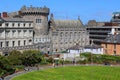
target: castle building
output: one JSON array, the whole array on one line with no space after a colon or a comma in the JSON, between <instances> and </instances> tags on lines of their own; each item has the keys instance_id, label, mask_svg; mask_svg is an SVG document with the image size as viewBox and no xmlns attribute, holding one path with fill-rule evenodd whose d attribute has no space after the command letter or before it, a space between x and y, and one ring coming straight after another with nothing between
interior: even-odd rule
<instances>
[{"instance_id":1,"label":"castle building","mask_svg":"<svg viewBox=\"0 0 120 80\"><path fill-rule=\"evenodd\" d=\"M87 32L85 27L83 25L79 17L78 20L54 20L53 15L51 15L50 21L49 21L52 35L53 49L54 52L64 51L69 48L76 44L81 46L83 47L89 44L89 36Z\"/></svg>"},{"instance_id":2,"label":"castle building","mask_svg":"<svg viewBox=\"0 0 120 80\"><path fill-rule=\"evenodd\" d=\"M80 46L84 46L89 44L89 35L86 30L81 21L79 17L78 20L54 20L53 16L52 14L49 21L48 18L50 10L50 9L45 6L43 7L34 7L30 6L30 7L23 6L18 12L10 12L12 13L3 12L0 19L0 37L1 35L0 42L0 50L3 51L3 48L7 48L10 50L14 50L15 49L20 50L18 49L21 45L22 46L24 47L20 49L36 49L47 52L53 51L51 52L57 52L64 51L70 47L76 44L79 44ZM9 49L11 47L16 47L18 48Z\"/></svg>"},{"instance_id":3,"label":"castle building","mask_svg":"<svg viewBox=\"0 0 120 80\"><path fill-rule=\"evenodd\" d=\"M50 41L50 37L48 35L48 20L49 10L50 12L49 8L48 8L44 6L43 8L41 7L36 7L38 8L30 6L31 7L29 7L24 6L20 9L19 14L20 15L21 15L23 19L24 19L27 21L29 20L34 22L33 23L34 28L33 26L34 32L34 43L36 43L43 42L41 43L45 42L49 42Z\"/></svg>"}]
</instances>

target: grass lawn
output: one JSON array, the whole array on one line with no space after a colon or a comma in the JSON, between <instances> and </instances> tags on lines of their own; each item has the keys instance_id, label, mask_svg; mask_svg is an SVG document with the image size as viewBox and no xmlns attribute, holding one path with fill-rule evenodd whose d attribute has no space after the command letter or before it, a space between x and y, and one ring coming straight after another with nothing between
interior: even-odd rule
<instances>
[{"instance_id":1,"label":"grass lawn","mask_svg":"<svg viewBox=\"0 0 120 80\"><path fill-rule=\"evenodd\" d=\"M70 67L66 67L52 68L43 70L35 71L25 74L20 75L12 79L13 80L120 80L120 67L116 67L104 66L68 66Z\"/></svg>"}]
</instances>

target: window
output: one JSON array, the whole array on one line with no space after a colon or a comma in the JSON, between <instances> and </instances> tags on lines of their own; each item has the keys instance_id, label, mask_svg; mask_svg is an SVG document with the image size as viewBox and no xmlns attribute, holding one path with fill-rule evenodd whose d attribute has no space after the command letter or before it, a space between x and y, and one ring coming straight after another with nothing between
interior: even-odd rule
<instances>
[{"instance_id":1,"label":"window","mask_svg":"<svg viewBox=\"0 0 120 80\"><path fill-rule=\"evenodd\" d=\"M116 44L114 44L114 49L116 49Z\"/></svg>"},{"instance_id":2,"label":"window","mask_svg":"<svg viewBox=\"0 0 120 80\"><path fill-rule=\"evenodd\" d=\"M8 24L8 23L6 23L5 25L7 28Z\"/></svg>"},{"instance_id":3,"label":"window","mask_svg":"<svg viewBox=\"0 0 120 80\"><path fill-rule=\"evenodd\" d=\"M32 42L31 38L29 41L30 42Z\"/></svg>"},{"instance_id":4,"label":"window","mask_svg":"<svg viewBox=\"0 0 120 80\"><path fill-rule=\"evenodd\" d=\"M29 22L29 27L31 27L31 24Z\"/></svg>"},{"instance_id":5,"label":"window","mask_svg":"<svg viewBox=\"0 0 120 80\"><path fill-rule=\"evenodd\" d=\"M2 33L1 31L0 34L0 38L2 34Z\"/></svg>"},{"instance_id":6,"label":"window","mask_svg":"<svg viewBox=\"0 0 120 80\"><path fill-rule=\"evenodd\" d=\"M12 31L12 36L15 37L15 30Z\"/></svg>"},{"instance_id":7,"label":"window","mask_svg":"<svg viewBox=\"0 0 120 80\"><path fill-rule=\"evenodd\" d=\"M25 23L23 25L25 28Z\"/></svg>"},{"instance_id":8,"label":"window","mask_svg":"<svg viewBox=\"0 0 120 80\"><path fill-rule=\"evenodd\" d=\"M5 37L9 37L9 31L6 31L5 36Z\"/></svg>"},{"instance_id":9,"label":"window","mask_svg":"<svg viewBox=\"0 0 120 80\"><path fill-rule=\"evenodd\" d=\"M14 48L15 44L15 41L12 41L12 45Z\"/></svg>"},{"instance_id":10,"label":"window","mask_svg":"<svg viewBox=\"0 0 120 80\"><path fill-rule=\"evenodd\" d=\"M41 23L41 19L36 19L36 23Z\"/></svg>"},{"instance_id":11,"label":"window","mask_svg":"<svg viewBox=\"0 0 120 80\"><path fill-rule=\"evenodd\" d=\"M32 34L32 30L29 30L29 34Z\"/></svg>"},{"instance_id":12,"label":"window","mask_svg":"<svg viewBox=\"0 0 120 80\"><path fill-rule=\"evenodd\" d=\"M18 41L18 46L20 46L20 41Z\"/></svg>"},{"instance_id":13,"label":"window","mask_svg":"<svg viewBox=\"0 0 120 80\"><path fill-rule=\"evenodd\" d=\"M24 40L24 45L26 45L26 40Z\"/></svg>"},{"instance_id":14,"label":"window","mask_svg":"<svg viewBox=\"0 0 120 80\"><path fill-rule=\"evenodd\" d=\"M27 30L23 30L24 36L26 36L26 34Z\"/></svg>"},{"instance_id":15,"label":"window","mask_svg":"<svg viewBox=\"0 0 120 80\"><path fill-rule=\"evenodd\" d=\"M36 41L37 43L37 38Z\"/></svg>"},{"instance_id":16,"label":"window","mask_svg":"<svg viewBox=\"0 0 120 80\"><path fill-rule=\"evenodd\" d=\"M107 44L105 44L105 48L107 48Z\"/></svg>"},{"instance_id":17,"label":"window","mask_svg":"<svg viewBox=\"0 0 120 80\"><path fill-rule=\"evenodd\" d=\"M3 47L3 42L0 42L0 47Z\"/></svg>"},{"instance_id":18,"label":"window","mask_svg":"<svg viewBox=\"0 0 120 80\"><path fill-rule=\"evenodd\" d=\"M18 23L18 26L20 26L20 23Z\"/></svg>"},{"instance_id":19,"label":"window","mask_svg":"<svg viewBox=\"0 0 120 80\"><path fill-rule=\"evenodd\" d=\"M18 30L18 36L20 36L20 34L21 30Z\"/></svg>"},{"instance_id":20,"label":"window","mask_svg":"<svg viewBox=\"0 0 120 80\"><path fill-rule=\"evenodd\" d=\"M6 47L10 46L9 45L9 41L6 41Z\"/></svg>"},{"instance_id":21,"label":"window","mask_svg":"<svg viewBox=\"0 0 120 80\"><path fill-rule=\"evenodd\" d=\"M114 55L116 55L116 51L114 51Z\"/></svg>"},{"instance_id":22,"label":"window","mask_svg":"<svg viewBox=\"0 0 120 80\"><path fill-rule=\"evenodd\" d=\"M38 40L41 41L41 39Z\"/></svg>"},{"instance_id":23,"label":"window","mask_svg":"<svg viewBox=\"0 0 120 80\"><path fill-rule=\"evenodd\" d=\"M12 27L14 27L14 23L12 23Z\"/></svg>"}]
</instances>

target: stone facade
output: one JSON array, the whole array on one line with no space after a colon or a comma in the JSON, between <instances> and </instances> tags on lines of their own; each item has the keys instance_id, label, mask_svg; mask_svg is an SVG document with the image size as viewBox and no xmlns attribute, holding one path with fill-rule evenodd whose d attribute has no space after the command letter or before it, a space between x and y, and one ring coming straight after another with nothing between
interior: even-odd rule
<instances>
[{"instance_id":1,"label":"stone facade","mask_svg":"<svg viewBox=\"0 0 120 80\"><path fill-rule=\"evenodd\" d=\"M3 25L7 23L5 22L8 22L9 28L5 28L7 27L7 25L4 29L4 31L0 31L2 33L1 36L5 36L4 41L2 44L5 45L1 47L7 47L5 44L5 41L9 41L9 47L13 47L13 45L14 43L14 46L23 46L27 45L31 48L32 47L28 45L33 45L32 49L33 48L35 48L45 52L52 51L56 52L60 51L64 51L70 47L76 44L79 44L80 46L84 46L89 44L89 36L87 32L85 27L83 25L80 19L78 17L78 20L54 20L52 14L49 21L48 18L48 17L50 9L44 6L45 7L34 7L30 6L30 7L23 6L18 12L9 13L7 16L7 13L4 13L4 18L1 18L6 21L2 23L2 21L1 20L2 25L0 28L2 28ZM10 35L10 39L9 37L7 38L8 34ZM2 41L2 38L0 38L0 41ZM23 41L26 40L26 42ZM5 35L6 33L6 37ZM31 44L30 42L31 40ZM20 43L20 45L18 44ZM21 49L23 49L22 47ZM33 32L30 32L31 31ZM20 42L19 41L20 39ZM16 42L13 42L14 41Z\"/></svg>"},{"instance_id":2,"label":"stone facade","mask_svg":"<svg viewBox=\"0 0 120 80\"><path fill-rule=\"evenodd\" d=\"M51 16L51 18L49 22L50 24L50 28L52 29L50 29L52 34L53 50L55 52L64 51L72 46L77 44L83 47L84 46L89 44L89 36L87 32L85 27L83 25L80 19L78 17L78 20L54 20L53 16Z\"/></svg>"},{"instance_id":3,"label":"stone facade","mask_svg":"<svg viewBox=\"0 0 120 80\"><path fill-rule=\"evenodd\" d=\"M10 47L21 46L32 45L33 43L33 22L31 21L26 21L22 22L24 21L18 21L20 20L17 21L13 19L1 19L2 22L0 24L0 47Z\"/></svg>"}]
</instances>

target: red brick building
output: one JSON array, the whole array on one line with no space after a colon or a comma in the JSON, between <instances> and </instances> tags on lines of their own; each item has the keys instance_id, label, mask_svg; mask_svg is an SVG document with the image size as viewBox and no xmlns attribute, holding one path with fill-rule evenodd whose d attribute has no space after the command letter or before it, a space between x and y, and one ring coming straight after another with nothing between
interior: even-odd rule
<instances>
[{"instance_id":1,"label":"red brick building","mask_svg":"<svg viewBox=\"0 0 120 80\"><path fill-rule=\"evenodd\" d=\"M120 55L120 34L113 34L115 35L110 35L102 42L101 46L103 46L103 50L104 54L115 55Z\"/></svg>"}]
</instances>

